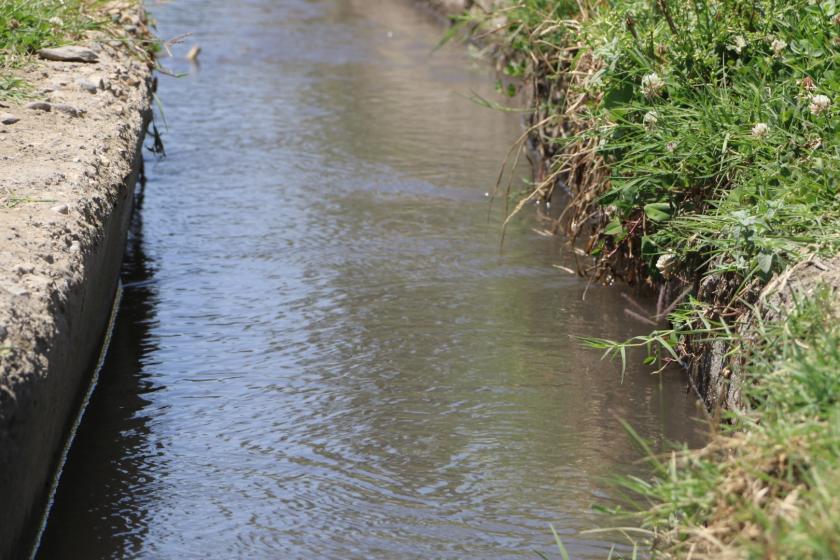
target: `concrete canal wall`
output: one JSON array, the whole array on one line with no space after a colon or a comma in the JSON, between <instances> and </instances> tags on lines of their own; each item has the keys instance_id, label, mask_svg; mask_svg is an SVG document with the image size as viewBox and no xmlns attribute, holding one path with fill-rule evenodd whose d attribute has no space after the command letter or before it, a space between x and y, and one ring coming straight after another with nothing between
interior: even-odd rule
<instances>
[{"instance_id":1,"label":"concrete canal wall","mask_svg":"<svg viewBox=\"0 0 840 560\"><path fill-rule=\"evenodd\" d=\"M145 30L145 20L136 9L121 8L109 14L124 37L100 36L78 43L89 49L76 54L88 62L41 60L18 73L29 85L29 97L0 105L0 279L0 558L16 558L25 554L43 510L54 471L81 395L90 380L114 299L137 178L141 168L144 137L151 115L152 71L137 40Z\"/></svg>"}]
</instances>

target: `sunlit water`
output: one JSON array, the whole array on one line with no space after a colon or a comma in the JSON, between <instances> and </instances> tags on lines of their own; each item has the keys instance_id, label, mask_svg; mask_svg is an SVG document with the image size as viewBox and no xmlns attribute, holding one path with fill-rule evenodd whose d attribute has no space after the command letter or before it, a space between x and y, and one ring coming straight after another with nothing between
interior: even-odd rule
<instances>
[{"instance_id":1,"label":"sunlit water","mask_svg":"<svg viewBox=\"0 0 840 560\"><path fill-rule=\"evenodd\" d=\"M494 78L485 62L472 60L461 44L431 53L443 29L408 2L379 0L183 1L151 6L164 39L190 31L203 48L200 69L173 59L163 63L189 77L161 80L167 159L147 162L149 181L132 229L124 271L125 294L105 368L66 465L40 553L43 558L536 558L533 549L555 555L549 523L557 528L574 558L604 558L616 536L578 533L609 521L593 512L592 504L612 504L616 492L607 479L616 474L647 472L618 419L655 441L692 438L694 406L678 374L659 379L632 367L622 386L618 367L579 345L572 335L625 338L646 328L627 319L619 289L591 285L583 302L586 282L551 265L573 265L561 242L534 234L532 212L525 212L499 254L499 212L487 220L488 202L500 161L521 130L518 116L485 109L467 99L473 91L494 100Z\"/></svg>"}]
</instances>

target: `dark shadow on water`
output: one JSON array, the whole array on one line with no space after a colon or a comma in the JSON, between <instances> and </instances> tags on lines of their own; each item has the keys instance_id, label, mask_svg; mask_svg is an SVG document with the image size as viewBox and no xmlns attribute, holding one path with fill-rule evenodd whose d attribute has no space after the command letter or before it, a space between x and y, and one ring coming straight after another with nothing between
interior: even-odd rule
<instances>
[{"instance_id":1,"label":"dark shadow on water","mask_svg":"<svg viewBox=\"0 0 840 560\"><path fill-rule=\"evenodd\" d=\"M139 549L145 526L144 520L149 504L149 489L142 490L142 497L136 492L142 483L142 464L152 450L148 438L148 414L143 410L149 403L142 396L155 389L143 371L144 356L155 347L149 336L150 325L155 321L154 267L145 254L143 246L142 195L141 190L137 195L122 269L123 295L109 349L95 390L70 451L37 557L42 558L105 558L132 557ZM102 504L119 504L116 508L97 508Z\"/></svg>"}]
</instances>

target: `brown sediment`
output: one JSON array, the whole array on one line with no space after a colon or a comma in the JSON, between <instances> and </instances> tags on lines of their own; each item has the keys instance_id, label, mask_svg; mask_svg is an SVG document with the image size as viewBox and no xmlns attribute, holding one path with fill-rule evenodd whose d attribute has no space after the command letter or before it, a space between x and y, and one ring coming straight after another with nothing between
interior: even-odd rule
<instances>
[{"instance_id":1,"label":"brown sediment","mask_svg":"<svg viewBox=\"0 0 840 560\"><path fill-rule=\"evenodd\" d=\"M0 241L3 249L0 253L0 558L16 557L25 552L35 523L42 513L53 472L81 394L91 375L113 302L137 178L143 163L141 152L147 124L151 118L152 68L142 46L147 38L143 11L136 6L113 4L105 8L115 21L114 28L91 35L80 44L96 52L96 62L35 61L17 73L30 84L37 98L21 102L4 102L3 112L15 116L15 122L0 125Z\"/></svg>"}]
</instances>

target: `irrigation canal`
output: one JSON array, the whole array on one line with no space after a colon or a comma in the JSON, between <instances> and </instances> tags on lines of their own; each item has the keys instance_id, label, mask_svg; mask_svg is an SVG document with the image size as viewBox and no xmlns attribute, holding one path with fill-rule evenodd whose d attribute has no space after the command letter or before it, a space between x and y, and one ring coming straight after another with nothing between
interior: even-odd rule
<instances>
[{"instance_id":1,"label":"irrigation canal","mask_svg":"<svg viewBox=\"0 0 840 560\"><path fill-rule=\"evenodd\" d=\"M575 266L559 241L534 234L532 213L524 212L499 253L500 212L488 216L488 198L501 160L521 131L518 115L489 110L467 99L471 92L496 100L494 73L462 45L451 44L431 54L443 29L406 0L180 0L150 5L164 39L190 31L203 48L199 67L173 58L162 62L184 78L161 78L167 158L147 160L148 183L134 221L123 271L124 296L105 366L68 458L40 549L39 558L535 558L534 549L555 556L549 524L558 528L573 558L604 558L616 536L577 533L608 522L590 507L615 501L612 475L647 472L639 452L619 424L619 417L656 442L694 438L696 411L679 374L658 378L632 366L623 385L617 367L578 345L572 335L624 338L647 328L625 317L621 288L592 286L582 301L587 282L552 265Z\"/></svg>"}]
</instances>

